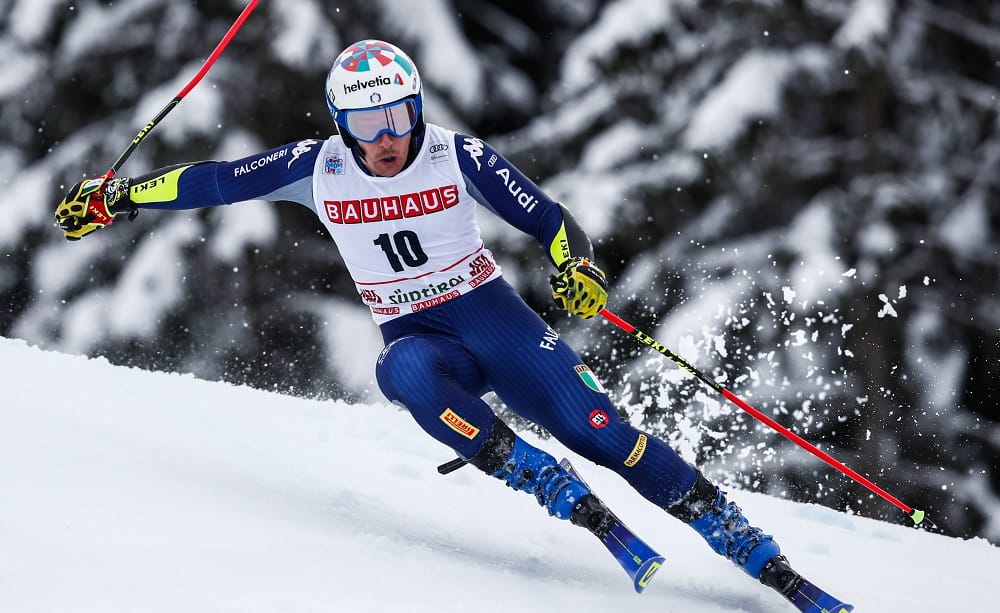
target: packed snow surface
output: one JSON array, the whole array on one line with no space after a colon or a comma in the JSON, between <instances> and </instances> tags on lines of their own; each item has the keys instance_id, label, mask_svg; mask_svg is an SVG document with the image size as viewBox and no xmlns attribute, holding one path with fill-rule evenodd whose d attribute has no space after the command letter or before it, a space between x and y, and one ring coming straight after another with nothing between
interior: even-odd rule
<instances>
[{"instance_id":1,"label":"packed snow surface","mask_svg":"<svg viewBox=\"0 0 1000 613\"><path fill-rule=\"evenodd\" d=\"M541 443L555 455L568 455L608 504L667 558L665 566L640 596L601 545L584 530L546 516L530 496L512 491L470 467L443 478L434 468L453 455L421 432L409 416L392 405L312 401L176 375L111 366L107 361L42 351L16 340L0 339L0 371L5 392L0 408L0 612L314 611L489 612L531 611L699 613L793 611L791 606L711 552L693 532L635 494L620 478L573 455L552 440ZM845 514L824 507L731 491L753 522L774 533L794 565L815 582L867 612L995 611L995 575L1000 566L1000 551L983 540L964 541Z\"/></svg>"}]
</instances>

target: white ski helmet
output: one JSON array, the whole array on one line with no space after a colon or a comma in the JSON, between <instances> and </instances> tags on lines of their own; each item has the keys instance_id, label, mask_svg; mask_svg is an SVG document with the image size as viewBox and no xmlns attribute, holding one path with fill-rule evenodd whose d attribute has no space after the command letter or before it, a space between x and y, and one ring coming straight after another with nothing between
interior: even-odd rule
<instances>
[{"instance_id":1,"label":"white ski helmet","mask_svg":"<svg viewBox=\"0 0 1000 613\"><path fill-rule=\"evenodd\" d=\"M373 142L386 132L401 137L422 125L422 85L416 66L408 56L396 46L382 41L368 39L350 45L335 60L326 80L326 102L341 134L348 146L353 146L355 140Z\"/></svg>"}]
</instances>

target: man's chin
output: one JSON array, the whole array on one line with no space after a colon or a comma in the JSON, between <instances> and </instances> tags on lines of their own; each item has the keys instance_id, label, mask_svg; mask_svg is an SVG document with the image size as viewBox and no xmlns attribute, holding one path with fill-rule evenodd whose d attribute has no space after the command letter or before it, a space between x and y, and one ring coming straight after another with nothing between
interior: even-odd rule
<instances>
[{"instance_id":1,"label":"man's chin","mask_svg":"<svg viewBox=\"0 0 1000 613\"><path fill-rule=\"evenodd\" d=\"M396 174L402 169L403 163L403 158L399 156L379 159L374 165L373 163L375 173L380 176L392 176Z\"/></svg>"}]
</instances>

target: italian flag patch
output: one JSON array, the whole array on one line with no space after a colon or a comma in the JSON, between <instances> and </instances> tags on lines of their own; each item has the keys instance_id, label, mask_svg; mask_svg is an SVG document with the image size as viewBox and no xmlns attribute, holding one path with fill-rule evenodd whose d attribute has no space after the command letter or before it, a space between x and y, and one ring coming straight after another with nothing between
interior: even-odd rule
<instances>
[{"instance_id":1,"label":"italian flag patch","mask_svg":"<svg viewBox=\"0 0 1000 613\"><path fill-rule=\"evenodd\" d=\"M605 389L588 366L584 365L579 365L574 367L575 372L576 372L588 388L596 392L605 394L607 393Z\"/></svg>"}]
</instances>

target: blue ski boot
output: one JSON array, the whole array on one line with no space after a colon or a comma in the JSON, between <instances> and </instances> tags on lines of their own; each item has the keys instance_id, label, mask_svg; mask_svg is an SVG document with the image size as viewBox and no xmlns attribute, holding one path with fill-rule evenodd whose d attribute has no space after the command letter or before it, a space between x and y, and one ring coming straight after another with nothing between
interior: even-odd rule
<instances>
[{"instance_id":1,"label":"blue ski boot","mask_svg":"<svg viewBox=\"0 0 1000 613\"><path fill-rule=\"evenodd\" d=\"M751 525L736 504L727 500L724 492L705 479L699 472L697 481L685 498L671 507L668 511L686 522L702 536L714 551L730 560L755 579L760 579L761 571L770 560L780 554L780 549L771 536Z\"/></svg>"},{"instance_id":2,"label":"blue ski boot","mask_svg":"<svg viewBox=\"0 0 1000 613\"><path fill-rule=\"evenodd\" d=\"M530 445L517 436L502 422L498 420L482 450L467 461L494 477L501 479L510 487L518 491L525 491L533 495L541 506L545 507L549 514L561 519L574 519L573 523L587 527L593 531L590 524L597 524L595 498L592 502L589 488L560 465L553 456Z\"/></svg>"},{"instance_id":3,"label":"blue ski boot","mask_svg":"<svg viewBox=\"0 0 1000 613\"><path fill-rule=\"evenodd\" d=\"M518 491L525 491L533 494L540 505L546 508L549 514L561 519L570 519L578 502L590 493L589 488L562 468L553 456L530 445L518 437L515 440L512 451L504 464L493 476L505 481L508 486Z\"/></svg>"},{"instance_id":4,"label":"blue ski boot","mask_svg":"<svg viewBox=\"0 0 1000 613\"><path fill-rule=\"evenodd\" d=\"M750 524L737 505L726 500L725 494L709 481L699 472L695 483L686 495L667 509L669 513L688 524L703 536L714 551L732 561L752 577L778 592L804 613L850 613L854 606L842 602L807 580L792 568L771 536Z\"/></svg>"}]
</instances>

